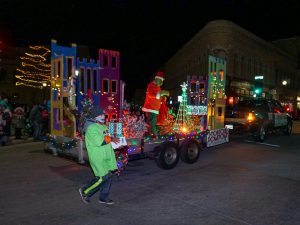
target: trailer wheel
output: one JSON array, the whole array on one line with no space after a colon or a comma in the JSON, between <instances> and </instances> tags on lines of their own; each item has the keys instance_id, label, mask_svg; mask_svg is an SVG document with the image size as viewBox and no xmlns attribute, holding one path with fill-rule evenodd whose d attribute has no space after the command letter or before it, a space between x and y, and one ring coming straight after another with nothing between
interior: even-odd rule
<instances>
[{"instance_id":1,"label":"trailer wheel","mask_svg":"<svg viewBox=\"0 0 300 225\"><path fill-rule=\"evenodd\" d=\"M179 160L179 149L177 144L173 142L166 142L157 147L156 150L157 152L158 150L158 155L155 160L158 166L159 167L163 169L170 169L174 168L177 164Z\"/></svg>"},{"instance_id":2,"label":"trailer wheel","mask_svg":"<svg viewBox=\"0 0 300 225\"><path fill-rule=\"evenodd\" d=\"M189 164L195 163L198 159L200 155L201 148L199 144L196 140L191 139L183 142L180 149L180 156L181 160Z\"/></svg>"}]
</instances>

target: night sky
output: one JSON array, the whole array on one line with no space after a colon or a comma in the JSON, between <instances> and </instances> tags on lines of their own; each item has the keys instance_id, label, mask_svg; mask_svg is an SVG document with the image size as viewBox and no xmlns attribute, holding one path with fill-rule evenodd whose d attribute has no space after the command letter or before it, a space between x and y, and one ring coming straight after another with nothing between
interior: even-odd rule
<instances>
[{"instance_id":1,"label":"night sky","mask_svg":"<svg viewBox=\"0 0 300 225\"><path fill-rule=\"evenodd\" d=\"M300 4L298 0L255 1L249 0L236 1L232 0L197 0L193 1L183 0L142 0L128 1L122 0L68 1L62 0L58 1L0 0L0 38L6 42L18 46L24 46L40 44L49 45L52 38L57 40L59 45L68 45L72 43L89 46L90 51L95 59L98 48L117 50L121 52L121 79L126 82L126 98L131 98L134 88L146 88L150 76L200 30L210 21L216 19L226 19L230 20L262 38L268 41L296 36L300 36Z\"/></svg>"}]
</instances>

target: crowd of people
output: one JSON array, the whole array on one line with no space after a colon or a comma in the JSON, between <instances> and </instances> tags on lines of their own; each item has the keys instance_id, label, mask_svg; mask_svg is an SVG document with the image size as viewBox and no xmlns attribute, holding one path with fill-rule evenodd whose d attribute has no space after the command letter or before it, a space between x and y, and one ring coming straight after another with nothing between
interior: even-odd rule
<instances>
[{"instance_id":1,"label":"crowd of people","mask_svg":"<svg viewBox=\"0 0 300 225\"><path fill-rule=\"evenodd\" d=\"M8 100L10 99L4 95L6 94L1 94L0 97L0 146L4 146L7 145L10 138L11 137L15 139L20 139L29 137L33 137L35 141L41 140L41 136L48 134L49 114L49 110L45 100L44 103L36 103L31 106L18 104L13 104Z\"/></svg>"}]
</instances>

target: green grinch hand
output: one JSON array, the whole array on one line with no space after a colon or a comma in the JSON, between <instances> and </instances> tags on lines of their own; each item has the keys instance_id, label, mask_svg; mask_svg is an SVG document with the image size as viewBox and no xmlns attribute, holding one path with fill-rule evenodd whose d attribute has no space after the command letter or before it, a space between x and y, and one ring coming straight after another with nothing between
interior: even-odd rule
<instances>
[{"instance_id":1,"label":"green grinch hand","mask_svg":"<svg viewBox=\"0 0 300 225\"><path fill-rule=\"evenodd\" d=\"M169 91L165 90L162 90L161 92L161 96L169 96Z\"/></svg>"}]
</instances>

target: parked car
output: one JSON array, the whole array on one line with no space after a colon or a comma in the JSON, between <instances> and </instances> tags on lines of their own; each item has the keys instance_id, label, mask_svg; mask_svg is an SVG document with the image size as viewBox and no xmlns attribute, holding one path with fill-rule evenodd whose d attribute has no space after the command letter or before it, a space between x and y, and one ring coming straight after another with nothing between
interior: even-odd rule
<instances>
[{"instance_id":1,"label":"parked car","mask_svg":"<svg viewBox=\"0 0 300 225\"><path fill-rule=\"evenodd\" d=\"M225 126L232 130L236 132L243 133L248 133L254 135L259 141L263 142L266 138L266 134L272 131L277 130L281 130L285 135L290 135L292 131L292 126L293 124L291 115L285 111L281 104L277 101L272 99L249 99L240 101L233 107L227 108L230 110L225 113Z\"/></svg>"}]
</instances>

